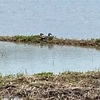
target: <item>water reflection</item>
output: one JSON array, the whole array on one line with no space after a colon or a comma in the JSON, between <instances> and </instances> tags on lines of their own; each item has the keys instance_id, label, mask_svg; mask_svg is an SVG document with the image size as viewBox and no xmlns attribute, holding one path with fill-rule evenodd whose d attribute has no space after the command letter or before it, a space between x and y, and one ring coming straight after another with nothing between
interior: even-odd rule
<instances>
[{"instance_id":1,"label":"water reflection","mask_svg":"<svg viewBox=\"0 0 100 100\"><path fill-rule=\"evenodd\" d=\"M11 97L9 98L5 97L0 100L22 100L18 98L20 97Z\"/></svg>"},{"instance_id":2,"label":"water reflection","mask_svg":"<svg viewBox=\"0 0 100 100\"><path fill-rule=\"evenodd\" d=\"M30 74L46 71L47 72L52 72L57 73L68 70L75 71L85 71L92 70L100 68L100 53L99 49L98 52L96 49L84 48L69 46L64 46L52 45L48 45L42 44L44 45L23 44L19 44L4 42L0 42L0 73L4 74L2 75L9 74L15 74L20 72Z\"/></svg>"},{"instance_id":3,"label":"water reflection","mask_svg":"<svg viewBox=\"0 0 100 100\"><path fill-rule=\"evenodd\" d=\"M47 45L43 43L40 43L40 47L42 48L45 47L49 47L47 48L51 49L55 46L53 44L49 44Z\"/></svg>"}]
</instances>

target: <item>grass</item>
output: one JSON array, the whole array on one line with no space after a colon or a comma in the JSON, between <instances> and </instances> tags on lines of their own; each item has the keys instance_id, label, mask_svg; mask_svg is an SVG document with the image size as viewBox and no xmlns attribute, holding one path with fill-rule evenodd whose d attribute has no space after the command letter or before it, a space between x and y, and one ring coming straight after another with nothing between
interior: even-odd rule
<instances>
[{"instance_id":1,"label":"grass","mask_svg":"<svg viewBox=\"0 0 100 100\"><path fill-rule=\"evenodd\" d=\"M96 43L100 43L100 38L96 39L95 40Z\"/></svg>"},{"instance_id":2,"label":"grass","mask_svg":"<svg viewBox=\"0 0 100 100\"><path fill-rule=\"evenodd\" d=\"M15 40L13 41L19 42L32 43L40 43L41 42L41 38L40 35L36 35L26 36L21 36L18 35L14 36L11 38ZM50 41L54 38L52 37L45 36L46 40L45 38L45 42L46 42Z\"/></svg>"},{"instance_id":3,"label":"grass","mask_svg":"<svg viewBox=\"0 0 100 100\"><path fill-rule=\"evenodd\" d=\"M37 35L32 36L34 35L28 36L21 36L17 35L12 37L16 42L37 42L38 43L40 39L40 37L41 36Z\"/></svg>"},{"instance_id":4,"label":"grass","mask_svg":"<svg viewBox=\"0 0 100 100\"><path fill-rule=\"evenodd\" d=\"M100 79L100 70L96 70L98 71L92 71L84 72L80 72L66 71L58 74L54 74L51 72L43 72L31 75L33 77L39 77L44 80L47 78L48 78L49 81L49 77L51 81L51 78L55 78L56 81L65 81L66 82L67 81L69 83L76 83L82 80L84 80L98 78ZM4 76L0 74L0 83L2 86L2 82L5 80L9 80L16 79L16 80L20 78L28 76L29 75L24 75L23 73L19 73L15 75L8 75Z\"/></svg>"},{"instance_id":5,"label":"grass","mask_svg":"<svg viewBox=\"0 0 100 100\"><path fill-rule=\"evenodd\" d=\"M17 75L14 75L18 78L23 77L25 75L22 73L17 73Z\"/></svg>"},{"instance_id":6,"label":"grass","mask_svg":"<svg viewBox=\"0 0 100 100\"><path fill-rule=\"evenodd\" d=\"M81 75L88 75L86 74L91 75L93 75L100 74L100 70L99 69L97 70L84 72L68 71L65 71L58 74L54 74L53 72L44 72L33 74L34 77L34 75L37 76L51 76L55 75L62 76L77 76L77 77ZM25 76L25 74L23 73L16 73L18 74L13 74L2 76L4 75L0 74L0 79L5 78L9 78L18 77L16 78L21 77ZM28 75L26 75L26 76L27 76Z\"/></svg>"},{"instance_id":7,"label":"grass","mask_svg":"<svg viewBox=\"0 0 100 100\"><path fill-rule=\"evenodd\" d=\"M24 75L23 73L19 73L15 75L10 75L2 76L2 74L0 74L0 96L3 97L5 95L9 97L12 95L12 96L16 96L16 95L20 97L25 98L30 96L30 99L27 100L34 100L33 98L43 97L44 99L45 100L46 98L44 96L45 93L48 93L48 99L50 96L50 98L52 97L51 92L54 94L54 93L58 95L58 94L62 94L62 93L66 95L65 93L69 93L69 89L70 91L70 93L80 93L81 90L81 93L84 93L83 96L84 99L84 95L87 94L87 98L88 97L92 98L90 94L90 96L88 96L88 93L92 94L95 93L95 95L94 94L93 98L96 98L95 96L96 95L99 93L100 81L99 83L100 77L100 70L96 70L98 71L92 71L84 72L80 72L66 71L58 74L54 74L51 72L43 72L31 75ZM79 94L74 94L76 95L75 97L78 96L81 98ZM73 96L74 98L73 94L69 94L69 96ZM54 98L58 98L58 97L53 95L54 97ZM96 92L91 92L91 90L92 88L92 91L96 91ZM96 90L97 88L98 90L98 91ZM76 100L78 98L74 99ZM97 97L99 98L98 95ZM60 97L62 97L61 95ZM24 100L23 98L22 100ZM55 99L57 100L59 99ZM90 100L92 100L91 98ZM92 99L94 100L96 99Z\"/></svg>"},{"instance_id":8,"label":"grass","mask_svg":"<svg viewBox=\"0 0 100 100\"><path fill-rule=\"evenodd\" d=\"M51 76L55 75L51 72L42 72L40 73L35 74L33 75L42 76Z\"/></svg>"},{"instance_id":9,"label":"grass","mask_svg":"<svg viewBox=\"0 0 100 100\"><path fill-rule=\"evenodd\" d=\"M84 47L82 46L87 47L93 47L99 49L100 49L100 38L96 39L85 40L81 39L83 40L69 39L58 38L55 36L50 36L52 37L45 36L45 39L41 40L41 36L39 35L24 36L22 35L17 35L15 36L10 36L12 37L8 36L0 36L0 41L6 41L20 43L38 43L42 44L40 43L44 44L42 43L48 44L52 44L65 45L80 46Z\"/></svg>"}]
</instances>

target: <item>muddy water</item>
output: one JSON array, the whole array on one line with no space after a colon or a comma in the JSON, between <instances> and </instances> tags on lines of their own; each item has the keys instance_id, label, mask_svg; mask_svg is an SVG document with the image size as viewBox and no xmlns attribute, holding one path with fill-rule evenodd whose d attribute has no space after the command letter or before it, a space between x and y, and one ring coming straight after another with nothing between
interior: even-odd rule
<instances>
[{"instance_id":1,"label":"muddy water","mask_svg":"<svg viewBox=\"0 0 100 100\"><path fill-rule=\"evenodd\" d=\"M44 71L48 72L48 71L52 72L57 73L68 70L73 71L85 71L99 69L100 67L100 51L98 51L94 49L84 48L69 46L56 46L58 45L52 46L44 46L36 45L22 44L18 44L6 42L0 42L0 73L4 75L9 74L23 73L27 74L31 74L40 72L44 72Z\"/></svg>"}]
</instances>

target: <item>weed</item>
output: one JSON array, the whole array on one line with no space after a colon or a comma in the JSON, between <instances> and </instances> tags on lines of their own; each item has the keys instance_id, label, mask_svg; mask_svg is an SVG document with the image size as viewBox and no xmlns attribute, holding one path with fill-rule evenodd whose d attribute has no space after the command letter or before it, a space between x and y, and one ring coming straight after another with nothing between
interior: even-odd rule
<instances>
[{"instance_id":1,"label":"weed","mask_svg":"<svg viewBox=\"0 0 100 100\"><path fill-rule=\"evenodd\" d=\"M97 43L100 43L100 37L99 39L95 39L96 44Z\"/></svg>"},{"instance_id":2,"label":"weed","mask_svg":"<svg viewBox=\"0 0 100 100\"><path fill-rule=\"evenodd\" d=\"M24 76L24 74L22 73L17 73L16 77L19 78Z\"/></svg>"},{"instance_id":3,"label":"weed","mask_svg":"<svg viewBox=\"0 0 100 100\"><path fill-rule=\"evenodd\" d=\"M43 73L38 73L34 75L41 76L51 76L55 75L51 72L41 72Z\"/></svg>"}]
</instances>

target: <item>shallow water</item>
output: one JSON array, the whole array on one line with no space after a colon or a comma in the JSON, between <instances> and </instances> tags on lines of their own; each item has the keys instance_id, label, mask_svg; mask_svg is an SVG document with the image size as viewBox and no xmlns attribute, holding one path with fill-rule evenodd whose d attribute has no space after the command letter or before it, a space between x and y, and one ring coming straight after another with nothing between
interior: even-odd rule
<instances>
[{"instance_id":1,"label":"shallow water","mask_svg":"<svg viewBox=\"0 0 100 100\"><path fill-rule=\"evenodd\" d=\"M20 99L19 98L19 97L7 98L5 97L0 100L22 100Z\"/></svg>"},{"instance_id":2,"label":"shallow water","mask_svg":"<svg viewBox=\"0 0 100 100\"><path fill-rule=\"evenodd\" d=\"M69 46L60 46L56 45L52 46L44 46L28 44L18 44L7 42L0 42L0 73L4 74L2 75L10 74L23 73L27 74L31 74L40 72L44 72L44 71L48 72L52 72L57 73L68 70L73 71L85 71L99 69L100 67L100 51L98 51L94 49L85 48Z\"/></svg>"},{"instance_id":3,"label":"shallow water","mask_svg":"<svg viewBox=\"0 0 100 100\"><path fill-rule=\"evenodd\" d=\"M58 37L69 38L76 38L78 39L83 38L87 39L88 38L99 38L100 36L100 0L0 0L0 35L27 35L38 34L41 32L45 33L46 34L50 32L54 35Z\"/></svg>"}]
</instances>

